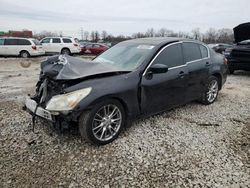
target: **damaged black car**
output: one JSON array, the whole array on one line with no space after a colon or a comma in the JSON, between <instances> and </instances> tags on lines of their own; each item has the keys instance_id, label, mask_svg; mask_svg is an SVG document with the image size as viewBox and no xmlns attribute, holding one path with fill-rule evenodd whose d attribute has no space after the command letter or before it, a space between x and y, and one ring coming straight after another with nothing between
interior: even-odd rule
<instances>
[{"instance_id":1,"label":"damaged black car","mask_svg":"<svg viewBox=\"0 0 250 188\"><path fill-rule=\"evenodd\" d=\"M25 103L25 109L33 115L33 117L38 116L43 118L54 124L71 124L71 122L77 122L79 126L79 130L82 137L95 144L106 144L111 142L116 139L129 120L137 117L146 116L158 113L195 100L198 100L207 105L212 103L216 100L219 91L222 87L226 80L227 74L227 65L224 57L210 49L204 44L200 42L192 40L176 38L147 38L130 40L120 43L108 50L91 61L86 61L78 58L65 55L51 57L41 63L41 71L40 78L37 84L35 96L27 97Z\"/></svg>"}]
</instances>

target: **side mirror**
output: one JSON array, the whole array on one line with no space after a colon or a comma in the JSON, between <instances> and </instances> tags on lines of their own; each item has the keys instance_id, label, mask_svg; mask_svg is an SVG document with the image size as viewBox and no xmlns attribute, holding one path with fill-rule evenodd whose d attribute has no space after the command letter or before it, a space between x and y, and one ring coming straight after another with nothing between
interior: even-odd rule
<instances>
[{"instance_id":1,"label":"side mirror","mask_svg":"<svg viewBox=\"0 0 250 188\"><path fill-rule=\"evenodd\" d=\"M152 65L149 69L149 73L150 72L154 74L166 73L168 70L168 66L163 64L156 64Z\"/></svg>"}]
</instances>

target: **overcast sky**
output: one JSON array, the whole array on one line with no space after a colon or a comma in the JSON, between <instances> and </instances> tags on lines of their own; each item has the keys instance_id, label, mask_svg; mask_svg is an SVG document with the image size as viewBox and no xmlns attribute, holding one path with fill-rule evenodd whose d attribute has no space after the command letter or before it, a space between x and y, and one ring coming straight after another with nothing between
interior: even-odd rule
<instances>
[{"instance_id":1,"label":"overcast sky","mask_svg":"<svg viewBox=\"0 0 250 188\"><path fill-rule=\"evenodd\" d=\"M250 21L250 0L73 0L69 1L57 0L0 0L0 31L29 29L38 32L43 30L58 31L62 31L64 35L69 35L79 37L81 27L87 31L96 30L100 31L105 30L115 35L121 34L128 35L139 31L143 32L152 27L158 29L162 27L176 31L190 31L194 28L199 27L203 33L210 27L219 28L232 28L241 23Z\"/></svg>"}]
</instances>

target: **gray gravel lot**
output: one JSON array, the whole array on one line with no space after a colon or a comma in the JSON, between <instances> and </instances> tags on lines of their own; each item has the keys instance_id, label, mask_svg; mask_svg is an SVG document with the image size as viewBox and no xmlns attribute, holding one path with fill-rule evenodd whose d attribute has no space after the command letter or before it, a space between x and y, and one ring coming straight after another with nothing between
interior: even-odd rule
<instances>
[{"instance_id":1,"label":"gray gravel lot","mask_svg":"<svg viewBox=\"0 0 250 188\"><path fill-rule=\"evenodd\" d=\"M54 132L44 121L39 120L34 133L32 131L31 116L21 110L22 102L25 95L33 91L39 72L39 61L44 58L34 58L27 60L31 62L29 69L20 66L20 61L28 61L15 58L0 58L0 187L128 187L250 187L250 72L236 72L235 75L229 76L227 82L215 103L209 106L205 106L195 102L149 118L137 120L111 144L99 147L90 144L80 138L76 127L62 133Z\"/></svg>"}]
</instances>

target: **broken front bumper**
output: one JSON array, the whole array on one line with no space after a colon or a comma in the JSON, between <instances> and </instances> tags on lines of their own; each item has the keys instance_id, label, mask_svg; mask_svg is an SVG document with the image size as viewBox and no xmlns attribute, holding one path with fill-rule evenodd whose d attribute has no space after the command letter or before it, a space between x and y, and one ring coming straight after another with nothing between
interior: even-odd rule
<instances>
[{"instance_id":1,"label":"broken front bumper","mask_svg":"<svg viewBox=\"0 0 250 188\"><path fill-rule=\"evenodd\" d=\"M43 108L38 106L37 107L37 103L36 101L31 99L30 97L26 97L24 109L29 112L33 115L36 115L43 118L48 120L53 121L53 117L51 113Z\"/></svg>"}]
</instances>

